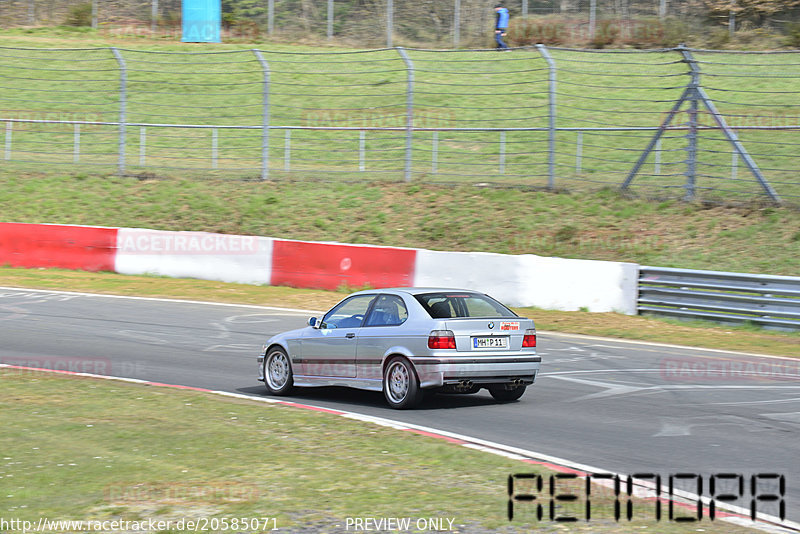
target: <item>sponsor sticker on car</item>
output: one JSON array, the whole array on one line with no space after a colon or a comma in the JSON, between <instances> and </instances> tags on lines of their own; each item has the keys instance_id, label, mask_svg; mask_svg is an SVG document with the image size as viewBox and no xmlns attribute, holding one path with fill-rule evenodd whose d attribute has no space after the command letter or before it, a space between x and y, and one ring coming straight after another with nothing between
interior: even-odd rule
<instances>
[{"instance_id":1,"label":"sponsor sticker on car","mask_svg":"<svg viewBox=\"0 0 800 534\"><path fill-rule=\"evenodd\" d=\"M520 323L517 321L504 321L500 323L500 331L516 331L520 329Z\"/></svg>"}]
</instances>

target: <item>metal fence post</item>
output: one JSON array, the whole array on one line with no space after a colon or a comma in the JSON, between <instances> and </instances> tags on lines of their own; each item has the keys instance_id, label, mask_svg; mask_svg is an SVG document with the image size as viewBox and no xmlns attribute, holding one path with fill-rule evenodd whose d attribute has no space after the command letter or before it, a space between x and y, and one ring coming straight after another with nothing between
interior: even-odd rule
<instances>
[{"instance_id":1,"label":"metal fence post","mask_svg":"<svg viewBox=\"0 0 800 534\"><path fill-rule=\"evenodd\" d=\"M261 169L261 180L268 180L269 176L269 141L270 119L269 97L270 83L270 71L268 63L263 56L260 50L254 49L252 51L258 60L263 70L263 102L262 125Z\"/></svg>"},{"instance_id":2,"label":"metal fence post","mask_svg":"<svg viewBox=\"0 0 800 534\"><path fill-rule=\"evenodd\" d=\"M460 31L461 19L460 15L461 11L461 0L454 0L454 32L453 36L454 44L454 48L457 48L459 46L460 38Z\"/></svg>"},{"instance_id":3,"label":"metal fence post","mask_svg":"<svg viewBox=\"0 0 800 534\"><path fill-rule=\"evenodd\" d=\"M580 174L582 171L582 159L583 137L583 132L579 131L577 135L576 148L576 162L575 166L576 174Z\"/></svg>"},{"instance_id":4,"label":"metal fence post","mask_svg":"<svg viewBox=\"0 0 800 534\"><path fill-rule=\"evenodd\" d=\"M152 0L151 15L151 31L154 35L156 33L158 25L158 0Z\"/></svg>"},{"instance_id":5,"label":"metal fence post","mask_svg":"<svg viewBox=\"0 0 800 534\"><path fill-rule=\"evenodd\" d=\"M74 126L74 142L73 159L74 163L78 163L80 159L80 124L76 123Z\"/></svg>"},{"instance_id":6,"label":"metal fence post","mask_svg":"<svg viewBox=\"0 0 800 534\"><path fill-rule=\"evenodd\" d=\"M501 130L500 134L499 155L499 174L505 174L506 138L506 132Z\"/></svg>"},{"instance_id":7,"label":"metal fence post","mask_svg":"<svg viewBox=\"0 0 800 534\"><path fill-rule=\"evenodd\" d=\"M414 110L413 103L414 75L414 66L408 55L403 47L397 47L396 49L402 58L405 64L407 73L406 110L406 138L405 159L404 180L407 182L411 181L412 151L413 121L413 114Z\"/></svg>"},{"instance_id":8,"label":"metal fence post","mask_svg":"<svg viewBox=\"0 0 800 534\"><path fill-rule=\"evenodd\" d=\"M98 25L98 0L92 0L92 15L91 13L92 21L92 29L96 29Z\"/></svg>"},{"instance_id":9,"label":"metal fence post","mask_svg":"<svg viewBox=\"0 0 800 534\"><path fill-rule=\"evenodd\" d=\"M285 129L284 150L284 170L288 172L291 167L291 129Z\"/></svg>"},{"instance_id":10,"label":"metal fence post","mask_svg":"<svg viewBox=\"0 0 800 534\"><path fill-rule=\"evenodd\" d=\"M268 0L268 35L272 36L274 28L274 0Z\"/></svg>"},{"instance_id":11,"label":"metal fence post","mask_svg":"<svg viewBox=\"0 0 800 534\"><path fill-rule=\"evenodd\" d=\"M536 44L537 48L540 53L547 63L549 68L549 80L548 84L549 102L549 129L548 134L549 138L548 145L548 188L555 189L555 147L556 125L556 65L546 46L542 44Z\"/></svg>"},{"instance_id":12,"label":"metal fence post","mask_svg":"<svg viewBox=\"0 0 800 534\"><path fill-rule=\"evenodd\" d=\"M649 142L647 146L641 154L626 178L619 188L623 191L627 191L634 179L650 154L657 145L656 164L660 169L660 153L661 147L660 142L662 136L678 113L684 102L691 96L692 90L691 85L687 85L680 97L675 103L667 115L661 122L656 132ZM683 45L672 50L678 51L682 51Z\"/></svg>"},{"instance_id":13,"label":"metal fence post","mask_svg":"<svg viewBox=\"0 0 800 534\"><path fill-rule=\"evenodd\" d=\"M686 178L687 176L685 200L690 201L694 199L696 190L697 141L699 99L698 88L700 84L700 70L694 57L685 49L681 48L680 51L685 61L691 69L691 78L689 86L689 130L687 135L688 147L687 145Z\"/></svg>"},{"instance_id":14,"label":"metal fence post","mask_svg":"<svg viewBox=\"0 0 800 534\"><path fill-rule=\"evenodd\" d=\"M393 24L393 0L387 0L387 11L386 18L387 16L386 39L386 43L387 48L391 48L393 46L392 42Z\"/></svg>"},{"instance_id":15,"label":"metal fence post","mask_svg":"<svg viewBox=\"0 0 800 534\"><path fill-rule=\"evenodd\" d=\"M334 7L334 0L328 0L327 5L327 39L330 40L333 38L333 29Z\"/></svg>"},{"instance_id":16,"label":"metal fence post","mask_svg":"<svg viewBox=\"0 0 800 534\"><path fill-rule=\"evenodd\" d=\"M673 50L680 52L690 68L691 81L665 118L659 126L657 131L620 187L623 191L627 190L648 156L660 140L663 134L677 115L682 105L688 101L690 105L689 116L687 158L685 162L687 166L685 174L687 178L685 199L690 200L694 199L696 189L697 139L698 123L697 119L699 103L702 102L717 126L767 194L774 203L781 203L780 198L761 172L757 165L739 140L736 134L728 125L725 120L700 84L700 76L701 72L690 50L682 44ZM660 159L657 159L657 165L660 165Z\"/></svg>"},{"instance_id":17,"label":"metal fence post","mask_svg":"<svg viewBox=\"0 0 800 534\"><path fill-rule=\"evenodd\" d=\"M212 169L218 169L218 128L212 128L211 151Z\"/></svg>"},{"instance_id":18,"label":"metal fence post","mask_svg":"<svg viewBox=\"0 0 800 534\"><path fill-rule=\"evenodd\" d=\"M139 153L139 165L143 167L146 165L146 156L147 138L146 127L140 127L139 144L140 142Z\"/></svg>"},{"instance_id":19,"label":"metal fence post","mask_svg":"<svg viewBox=\"0 0 800 534\"><path fill-rule=\"evenodd\" d=\"M127 71L124 59L117 48L112 47L111 50L118 64L120 71L120 98L119 121L118 152L118 173L123 176L125 172L126 138L126 117L127 95Z\"/></svg>"},{"instance_id":20,"label":"metal fence post","mask_svg":"<svg viewBox=\"0 0 800 534\"><path fill-rule=\"evenodd\" d=\"M436 130L433 134L432 145L431 168L431 173L437 173L438 165L438 149L439 139L438 134L440 133Z\"/></svg>"},{"instance_id":21,"label":"metal fence post","mask_svg":"<svg viewBox=\"0 0 800 534\"><path fill-rule=\"evenodd\" d=\"M11 160L12 141L13 123L9 121L7 121L5 129L5 147L4 160Z\"/></svg>"},{"instance_id":22,"label":"metal fence post","mask_svg":"<svg viewBox=\"0 0 800 534\"><path fill-rule=\"evenodd\" d=\"M359 171L364 173L365 169L365 156L366 144L365 140L366 136L366 132L364 130L360 130L359 135Z\"/></svg>"}]
</instances>

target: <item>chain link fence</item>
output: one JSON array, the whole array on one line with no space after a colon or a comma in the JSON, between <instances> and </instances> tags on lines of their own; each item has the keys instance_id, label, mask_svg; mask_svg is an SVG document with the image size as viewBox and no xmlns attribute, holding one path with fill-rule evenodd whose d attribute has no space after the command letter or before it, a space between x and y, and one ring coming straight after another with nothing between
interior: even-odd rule
<instances>
[{"instance_id":1,"label":"chain link fence","mask_svg":"<svg viewBox=\"0 0 800 534\"><path fill-rule=\"evenodd\" d=\"M378 180L476 184L570 190L622 189L649 198L682 198L724 203L763 200L800 204L800 53L740 53L682 49L593 51L541 46L504 52L493 50L433 50L392 48L353 52L278 52L266 50L233 50L199 53L94 48L88 49L31 49L0 47L0 159L8 172L96 172L140 176L178 176L270 180Z\"/></svg>"},{"instance_id":2,"label":"chain link fence","mask_svg":"<svg viewBox=\"0 0 800 534\"><path fill-rule=\"evenodd\" d=\"M53 25L68 24L75 11L84 6L90 17L93 7L98 23L105 24L132 22L149 24L152 17L154 5L158 17L167 20L181 12L181 0L3 0L0 4L0 23L3 27Z\"/></svg>"},{"instance_id":3,"label":"chain link fence","mask_svg":"<svg viewBox=\"0 0 800 534\"><path fill-rule=\"evenodd\" d=\"M227 40L239 38L251 40L263 37L317 40L333 39L360 46L391 46L398 44L444 47L482 47L491 45L495 0L222 0L224 36ZM707 0L662 0L646 2L631 0L506 0L512 19L512 36L524 45L537 42L560 44L545 32L560 31L564 42L576 46L586 43L603 44L618 37L620 42L629 42L630 34L646 46L673 46L685 40L687 23L707 33L714 27L736 29L736 13L745 10L746 5L739 6L735 0L723 5ZM151 33L180 38L181 0L3 0L0 4L0 27L72 24L90 24L114 35ZM796 19L795 11L779 10L770 14L772 18ZM522 43L526 36L537 29L545 33L542 40ZM531 31L529 17L535 20Z\"/></svg>"}]
</instances>

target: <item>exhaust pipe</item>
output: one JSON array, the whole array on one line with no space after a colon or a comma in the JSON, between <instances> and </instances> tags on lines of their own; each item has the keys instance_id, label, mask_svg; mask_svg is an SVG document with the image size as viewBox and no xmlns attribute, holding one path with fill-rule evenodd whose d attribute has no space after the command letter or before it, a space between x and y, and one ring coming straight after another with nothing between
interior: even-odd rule
<instances>
[{"instance_id":1,"label":"exhaust pipe","mask_svg":"<svg viewBox=\"0 0 800 534\"><path fill-rule=\"evenodd\" d=\"M462 393L471 390L475 384L470 380L459 380L457 384L453 384L452 389L457 393Z\"/></svg>"}]
</instances>

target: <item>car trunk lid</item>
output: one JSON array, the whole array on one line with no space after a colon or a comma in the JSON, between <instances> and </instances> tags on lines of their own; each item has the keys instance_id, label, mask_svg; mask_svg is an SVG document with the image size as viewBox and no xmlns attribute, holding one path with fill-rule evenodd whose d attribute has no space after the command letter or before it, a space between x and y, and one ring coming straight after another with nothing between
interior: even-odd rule
<instances>
[{"instance_id":1,"label":"car trunk lid","mask_svg":"<svg viewBox=\"0 0 800 534\"><path fill-rule=\"evenodd\" d=\"M460 352L472 352L521 350L523 338L526 330L534 329L534 323L531 319L512 317L502 317L498 318L451 318L446 320L446 328L454 333L456 341L456 350Z\"/></svg>"}]
</instances>

